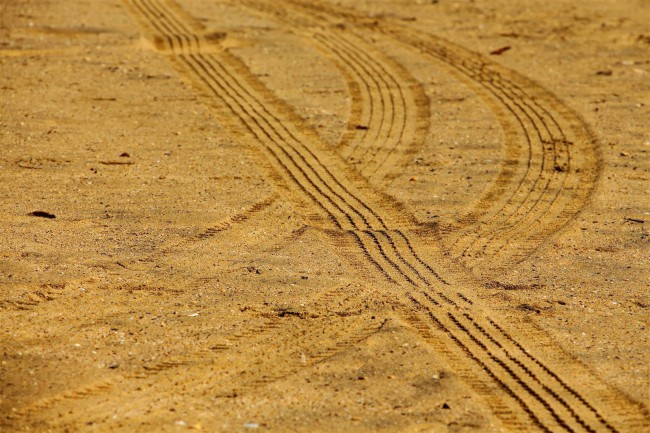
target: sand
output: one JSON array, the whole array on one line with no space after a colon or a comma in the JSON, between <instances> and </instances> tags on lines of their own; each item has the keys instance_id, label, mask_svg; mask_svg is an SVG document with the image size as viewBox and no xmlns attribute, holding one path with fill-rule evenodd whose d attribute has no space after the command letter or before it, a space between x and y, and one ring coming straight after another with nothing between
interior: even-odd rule
<instances>
[{"instance_id":1,"label":"sand","mask_svg":"<svg viewBox=\"0 0 650 433\"><path fill-rule=\"evenodd\" d=\"M644 432L649 430L650 152L650 4L647 0L463 1L70 0L0 1L0 430L52 432L252 431L353 432Z\"/></svg>"}]
</instances>

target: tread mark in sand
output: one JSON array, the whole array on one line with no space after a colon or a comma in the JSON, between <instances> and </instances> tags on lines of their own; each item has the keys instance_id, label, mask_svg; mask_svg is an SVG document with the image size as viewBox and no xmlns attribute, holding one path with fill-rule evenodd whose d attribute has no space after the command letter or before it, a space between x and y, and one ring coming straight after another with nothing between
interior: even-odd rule
<instances>
[{"instance_id":1,"label":"tread mark in sand","mask_svg":"<svg viewBox=\"0 0 650 433\"><path fill-rule=\"evenodd\" d=\"M253 0L246 0L241 3L257 12L261 12L306 34L305 40L314 44L328 56L332 58L344 77L351 77L353 81L348 83L352 96L352 114L347 131L340 145L342 154L347 161L356 164L361 174L372 180L379 180L394 173L398 160L409 148L421 147L428 128L429 104L421 85L402 67L384 56L350 32L342 32L335 29L320 26L317 20L301 14L296 9L287 14L287 8Z\"/></svg>"},{"instance_id":2,"label":"tread mark in sand","mask_svg":"<svg viewBox=\"0 0 650 433\"><path fill-rule=\"evenodd\" d=\"M64 293L65 289L65 284L43 284L38 289L31 291L26 291L20 294L17 298L11 299L4 299L0 300L0 309L23 310L31 310L43 304L56 299Z\"/></svg>"},{"instance_id":3,"label":"tread mark in sand","mask_svg":"<svg viewBox=\"0 0 650 433\"><path fill-rule=\"evenodd\" d=\"M298 132L285 117L274 110L273 105L281 104L254 90L262 84L249 84L255 79L227 53L221 52L217 55L201 55L199 39L169 13L162 14L151 13L150 8L164 7L162 3L151 1L135 2L158 33L166 37L177 59L201 82L241 120L242 124L264 147L266 152L283 170L284 174L328 214L335 225L356 237L364 255L401 285L410 286L424 294L430 288L414 281L420 277L411 269L419 268L424 276L429 270L422 266L423 261L410 249L400 251L392 237L392 233L383 218L390 214L391 206L385 200L373 200L383 204L384 216L380 217L376 209L368 205L370 188L363 186L364 195L362 200L361 188L353 188L355 182L344 178L345 169L329 170L323 161L335 165L340 161L327 153L314 136L310 136L311 149L301 140L303 133ZM550 426L567 431L592 430L594 425L617 431L601 417L591 416L596 411L583 397L567 404L567 395L575 395L577 391L559 394L553 376L544 378L544 383L528 374L530 367L522 370L520 365L541 362L534 358L497 357L480 338L480 334L473 332L454 315L459 306L444 302L434 308L425 307L430 323L443 330L450 340L455 344L508 394L517 406L506 415L501 414L502 419L510 417L519 418L517 412L526 414L527 418L543 430L549 430ZM489 341L499 341L504 335L494 333ZM477 308L473 308L474 320L482 314ZM383 231L381 238L374 233ZM618 394L612 390L607 396ZM419 301L414 306L424 305ZM333 173L343 173L337 177ZM589 425L583 419L589 419Z\"/></svg>"},{"instance_id":4,"label":"tread mark in sand","mask_svg":"<svg viewBox=\"0 0 650 433\"><path fill-rule=\"evenodd\" d=\"M554 110L565 118L571 119L569 123L573 122L572 126L577 132L573 131L578 135L582 134L583 144L586 149L584 153L592 160L586 162L586 170L576 169L573 175L583 172L587 172L586 178L591 182L582 182L585 184L583 199L571 197L574 201L574 208L568 205L567 209L562 210L561 215L567 219L560 220L559 227L567 222L569 217L573 215L577 212L576 208L582 206L593 185L597 173L598 159L595 151L593 138L589 136L588 131L577 117L567 109L561 106L553 97L548 95L542 89L535 89L535 84L528 82L524 79L514 74L514 81L519 80L532 89L527 91L532 92L536 91L542 95L535 96L541 96L540 100L546 101L549 105L549 107L540 106L535 98L529 98L528 102L519 103L519 108L523 105L530 109L533 105L537 105L541 111L547 114L558 129L562 138L554 140L544 139L542 136L544 133L535 121L541 121L546 131L545 133L552 134L551 129L548 124L544 124L544 119L540 112L536 112L537 120L524 110L525 116L531 124L534 134L528 134L527 142L531 143L531 138L535 133L542 146L538 146L535 150L541 148L543 155L540 159L539 170L543 170L545 165L553 168L552 173L553 177L557 172L561 173L567 171L566 166L561 165L563 162L562 157L569 161L568 148L573 144L564 138L564 133L557 120L549 113L550 106L554 106ZM553 205L562 189L568 190L571 195L570 189L567 185L566 179L560 180L561 186L557 188L555 192L548 186L553 179L552 177L541 190L540 195L544 194L550 190L551 200L551 204L542 211L547 214L549 207ZM543 202L543 198L537 197L530 201L527 205L534 207L539 205ZM524 93L520 86L511 80L506 86L517 89L521 92ZM533 181L535 184L544 182L543 172ZM527 131L523 124L522 117L517 117L525 132ZM577 423L584 428L584 423L577 417ZM470 305L473 303L466 297L461 298ZM518 212L526 203L518 203L519 207L516 212ZM528 230L530 224L524 226L523 234ZM517 190L522 187L523 180L517 185ZM522 216L518 222L525 221L526 216ZM560 397L555 399L560 403L564 404ZM395 267L395 262L389 262L390 266ZM413 283L411 279L405 277L409 283ZM578 176L574 176L573 181L577 181ZM531 193L525 198L528 199L533 194ZM550 145L551 149L547 149L546 145ZM539 235L533 240L538 241ZM564 148L556 146L561 144ZM570 410L568 410L572 414L576 413ZM611 394L616 396L616 391ZM590 427L585 428L588 432ZM547 150L553 151L544 153ZM532 160L532 155L528 157ZM480 67L484 68L485 64ZM503 249L502 245L499 249ZM593 408L589 409L593 412Z\"/></svg>"},{"instance_id":5,"label":"tread mark in sand","mask_svg":"<svg viewBox=\"0 0 650 433\"><path fill-rule=\"evenodd\" d=\"M204 375L192 385L191 389L206 388L217 397L230 397L243 394L326 360L368 338L382 329L388 320L368 319L369 314L349 317L340 326L323 331L320 326L307 326L308 331L279 314L266 314L264 323L227 337L227 341L223 338L208 343L209 349L192 350L179 356L171 356L159 362L144 365L138 370L113 377L107 378L46 397L12 412L7 419L13 421L37 418L38 414L55 409L61 411L60 416L51 426L80 421L74 411L65 414L63 408L66 404L76 406L78 400L98 399L93 405L93 416L98 417L103 409L111 414L115 405L123 406L126 398L147 399L147 395L135 391L147 385L149 390L162 386L177 387L181 377L185 378L184 386L193 381L192 369L204 370L209 368L213 374L207 379ZM277 373L273 376L253 374L251 378L244 382L238 373L228 371L225 377L217 375L225 368L213 369L213 359L233 356L232 362L225 365L247 365L247 360L264 358L260 352L266 352L266 347L276 340L280 335L292 342L275 351L276 358L284 360L279 364L275 358L268 361L266 371L272 366ZM308 303L317 313L344 308L356 310L371 298L345 286L339 286L325 291ZM301 347L307 357L295 356L296 347ZM287 358L296 361L285 365ZM281 364L285 366L280 371L276 367Z\"/></svg>"},{"instance_id":6,"label":"tread mark in sand","mask_svg":"<svg viewBox=\"0 0 650 433\"><path fill-rule=\"evenodd\" d=\"M481 270L492 271L522 260L552 234L571 221L585 204L593 188L599 172L599 162L594 140L583 123L545 92L540 91L529 85L526 91L514 81L521 78L512 73L510 78L496 66L484 64L482 59L456 59L440 47L438 42L424 41L424 37L418 35L416 39L409 35L411 43L420 47L423 52L453 68L498 102L511 119L509 124L518 128L518 134L525 136L527 157L525 173L510 178L510 166L503 169L494 186L477 205L477 210L459 221L455 227L451 227L449 248L454 256L467 258L465 263L472 264L472 257L481 256L487 259L486 265L481 265ZM491 203L499 196L507 197L506 201L496 206ZM479 224L466 228L462 226L477 220ZM485 212L478 209L490 209Z\"/></svg>"},{"instance_id":7,"label":"tread mark in sand","mask_svg":"<svg viewBox=\"0 0 650 433\"><path fill-rule=\"evenodd\" d=\"M180 50L176 58L182 60L189 69L194 74L240 118L243 124L264 146L266 151L280 166L291 182L292 181L326 213L338 228L349 230L365 230L386 229L386 224L376 212L364 202L359 191L350 192L351 185L347 186L324 165L311 148L306 146L303 140L297 137L299 133L280 119L279 114L270 112L268 100L262 103L260 95L255 95L252 87L243 83L243 79L237 76L228 63L237 63L224 52L218 59L214 55L190 54L196 44L185 43L180 35L188 31L180 24L166 23L169 15L164 15L164 20L152 21L158 32L165 31L173 49ZM387 258L385 249L391 249L390 245L384 248L373 238L373 243L379 247L379 252L382 257ZM328 159L337 160L336 155L324 155ZM309 140L311 145L317 139L312 135ZM361 239L361 243L366 249L369 245ZM154 13L149 16L155 20L158 16ZM194 36L186 39L199 40ZM344 166L335 172L344 171ZM393 251L397 256L402 253Z\"/></svg>"},{"instance_id":8,"label":"tread mark in sand","mask_svg":"<svg viewBox=\"0 0 650 433\"><path fill-rule=\"evenodd\" d=\"M599 175L601 164L595 138L581 119L551 94L519 74L501 67L477 54L435 36L415 31L399 23L386 19L379 24L350 10L316 2L286 1L285 3L313 10L322 20L328 17L342 18L357 24L375 35L379 33L420 50L424 55L444 66L467 83L493 107L506 133L505 147L506 159L496 180L470 213L452 225L441 230L441 236L454 257L461 258L466 265L484 273L505 268L524 259L538 247L544 240L570 222L585 205ZM480 255L484 260L479 266L475 258ZM526 161L520 161L519 156L523 151Z\"/></svg>"}]
</instances>

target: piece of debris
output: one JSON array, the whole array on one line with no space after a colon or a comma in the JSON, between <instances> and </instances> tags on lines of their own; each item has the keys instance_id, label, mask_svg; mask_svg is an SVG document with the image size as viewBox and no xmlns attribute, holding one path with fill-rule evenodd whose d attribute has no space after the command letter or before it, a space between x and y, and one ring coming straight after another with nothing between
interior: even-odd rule
<instances>
[{"instance_id":1,"label":"piece of debris","mask_svg":"<svg viewBox=\"0 0 650 433\"><path fill-rule=\"evenodd\" d=\"M56 217L55 215L48 212L42 211L34 211L30 213L27 215L38 217L51 219L55 219Z\"/></svg>"},{"instance_id":2,"label":"piece of debris","mask_svg":"<svg viewBox=\"0 0 650 433\"><path fill-rule=\"evenodd\" d=\"M126 152L124 152L118 156L122 157L126 157L126 158L130 157L130 154Z\"/></svg>"},{"instance_id":3,"label":"piece of debris","mask_svg":"<svg viewBox=\"0 0 650 433\"><path fill-rule=\"evenodd\" d=\"M517 308L521 310L529 312L533 312L540 315L541 311L538 307L537 309L536 307L526 303L522 303L524 304L520 304Z\"/></svg>"},{"instance_id":4,"label":"piece of debris","mask_svg":"<svg viewBox=\"0 0 650 433\"><path fill-rule=\"evenodd\" d=\"M492 55L500 55L509 50L513 47L509 46L505 46L500 48L499 48L490 52L489 54Z\"/></svg>"},{"instance_id":5,"label":"piece of debris","mask_svg":"<svg viewBox=\"0 0 650 433\"><path fill-rule=\"evenodd\" d=\"M633 222L643 224L645 223L645 221L641 219L628 217L624 217L624 220L629 222Z\"/></svg>"},{"instance_id":6,"label":"piece of debris","mask_svg":"<svg viewBox=\"0 0 650 433\"><path fill-rule=\"evenodd\" d=\"M300 311L298 311L290 307L280 307L275 309L276 313L278 317L285 317L292 316L296 317L301 318L301 319L305 317L305 313Z\"/></svg>"},{"instance_id":7,"label":"piece of debris","mask_svg":"<svg viewBox=\"0 0 650 433\"><path fill-rule=\"evenodd\" d=\"M262 273L262 271L254 266L249 266L245 269L250 273L254 273L258 275L261 275Z\"/></svg>"},{"instance_id":8,"label":"piece of debris","mask_svg":"<svg viewBox=\"0 0 650 433\"><path fill-rule=\"evenodd\" d=\"M596 75L601 76L610 76L614 73L613 72L612 70L600 70L596 72Z\"/></svg>"},{"instance_id":9,"label":"piece of debris","mask_svg":"<svg viewBox=\"0 0 650 433\"><path fill-rule=\"evenodd\" d=\"M129 161L99 161L99 164L106 165L130 165L134 164L133 162Z\"/></svg>"},{"instance_id":10,"label":"piece of debris","mask_svg":"<svg viewBox=\"0 0 650 433\"><path fill-rule=\"evenodd\" d=\"M530 285L522 284L513 284L496 281L492 281L485 284L487 288L494 289L517 290L536 290L544 287L539 284L528 284Z\"/></svg>"}]
</instances>

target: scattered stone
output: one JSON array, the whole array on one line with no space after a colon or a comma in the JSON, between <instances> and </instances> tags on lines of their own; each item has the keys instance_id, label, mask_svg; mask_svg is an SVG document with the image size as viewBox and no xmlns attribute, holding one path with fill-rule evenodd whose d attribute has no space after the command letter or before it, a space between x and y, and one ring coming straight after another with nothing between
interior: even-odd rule
<instances>
[{"instance_id":1,"label":"scattered stone","mask_svg":"<svg viewBox=\"0 0 650 433\"><path fill-rule=\"evenodd\" d=\"M508 51L513 47L510 46L505 46L494 50L489 53L491 55L500 55Z\"/></svg>"},{"instance_id":2,"label":"scattered stone","mask_svg":"<svg viewBox=\"0 0 650 433\"><path fill-rule=\"evenodd\" d=\"M53 214L48 212L42 211L34 211L30 213L27 215L38 217L50 219L54 219L57 217Z\"/></svg>"},{"instance_id":3,"label":"scattered stone","mask_svg":"<svg viewBox=\"0 0 650 433\"><path fill-rule=\"evenodd\" d=\"M541 310L529 304L525 303L521 304L517 307L517 308L524 311L537 313L537 314L541 313Z\"/></svg>"}]
</instances>

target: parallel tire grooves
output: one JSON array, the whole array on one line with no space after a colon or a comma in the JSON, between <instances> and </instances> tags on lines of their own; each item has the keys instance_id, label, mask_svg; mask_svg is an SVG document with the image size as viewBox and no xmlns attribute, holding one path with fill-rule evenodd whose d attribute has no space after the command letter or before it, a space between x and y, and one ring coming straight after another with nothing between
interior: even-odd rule
<instances>
[{"instance_id":1,"label":"parallel tire grooves","mask_svg":"<svg viewBox=\"0 0 650 433\"><path fill-rule=\"evenodd\" d=\"M373 230L366 229L361 231L370 238L372 242L377 248L381 256L385 258L398 273L402 275L409 283L414 284L412 279L392 260L388 258L386 250L381 245ZM328 196L322 192L322 190L316 185L316 190L338 211L346 217L352 226L354 230L358 230L359 225L353 221L351 217L335 202ZM406 263L404 258L402 257L402 253L395 248L394 242L386 232L383 232L385 237L388 241L391 249L401 262ZM306 182L311 182L308 174L298 165L293 158L290 162L294 163L298 171L300 171ZM325 209L336 221L339 221L334 212L328 209L321 203L321 207ZM381 218L377 216L377 219L382 227L386 227ZM363 220L365 227L371 227L365 218ZM340 222L336 224L340 228L344 227ZM316 199L314 194L309 193L312 199ZM282 147L278 150L286 154ZM303 191L307 191L307 187L303 187ZM268 149L273 153L273 149ZM357 211L358 215L362 213ZM258 138L263 138L258 135ZM283 166L286 170L286 165ZM361 243L365 245L362 240Z\"/></svg>"},{"instance_id":2,"label":"parallel tire grooves","mask_svg":"<svg viewBox=\"0 0 650 433\"><path fill-rule=\"evenodd\" d=\"M462 315L486 338L497 347L502 350L506 357L509 359L535 381L539 383L543 390L549 394L559 402L584 429L590 432L595 432L595 430L585 423L585 422L560 395L539 379L524 363L514 356L483 327L467 314Z\"/></svg>"},{"instance_id":3,"label":"parallel tire grooves","mask_svg":"<svg viewBox=\"0 0 650 433\"><path fill-rule=\"evenodd\" d=\"M539 194L532 202L531 208L527 210L529 214L543 202L543 194L548 190L551 183L560 179L561 185L555 193L550 192L551 198L549 205L542 211L547 212L554 202L565 182L566 177L556 176L556 171L561 173L565 170L556 170L552 172L551 177L548 181L541 179L541 175L548 166L556 167L560 157L565 158L563 161L568 165L563 168L569 171L570 156L568 152L568 143L562 130L557 121L553 117L550 124L545 121L544 115L548 114L548 110L535 111L532 107L539 104L531 97L532 103L525 101L521 103L511 97L512 106L503 100L503 104L508 107L516 117L529 138L534 136L542 145L537 148L543 152L538 165L539 175L534 177L533 184L536 188L538 184L543 185ZM555 125L558 129L561 139L550 140L546 138L554 134L551 130ZM504 88L497 85L492 92L494 96L498 96L498 92L506 93L505 98L509 97ZM512 214L516 215L526 204L526 199L517 206ZM574 416L575 420L580 426L585 427L579 416ZM472 306L471 301L463 295L462 299ZM518 216L520 222L526 218L527 214ZM563 145L564 149L557 148L558 142ZM533 193L529 192L525 199L531 198ZM573 416L576 413L569 409L569 413ZM563 399L555 399L562 405ZM355 17L351 15L345 18L352 18L353 23ZM530 127L533 135L527 133ZM514 365L520 365L521 361L517 361ZM524 126L524 119L529 127ZM546 145L550 145L550 149L546 149ZM591 427L585 429L590 432ZM566 150L568 154L562 154Z\"/></svg>"},{"instance_id":4,"label":"parallel tire grooves","mask_svg":"<svg viewBox=\"0 0 650 433\"><path fill-rule=\"evenodd\" d=\"M217 94L228 95L250 122L243 122L261 141L265 138L277 146L277 150L290 160L293 166L325 201L329 202L337 211L345 217L354 229L358 229L360 224L370 227L367 217L353 207L349 205L341 193L334 190L331 186L332 182L349 196L359 201L336 178L328 169L319 162L317 157L274 115L267 110L264 104L257 100L236 77L229 73L217 59L212 56L205 56L200 53L193 53L191 48L181 36L191 32L180 24L175 26L173 21L159 20L157 24L174 35L178 41L179 49L178 57L200 77ZM351 214L342 208L342 203L361 218L362 222L355 222ZM159 12L159 15L153 14L150 18L164 18L173 19L173 15ZM259 130L258 134L250 128L251 121ZM307 157L313 158L316 162L316 167L312 166ZM297 150L296 144L304 149L308 156ZM341 203L336 203L331 197L333 194ZM328 177L331 182L324 180L324 176ZM220 93L213 85L220 87ZM155 2L149 4L153 8ZM315 183L316 179L320 186ZM308 174L307 169L312 176Z\"/></svg>"},{"instance_id":5,"label":"parallel tire grooves","mask_svg":"<svg viewBox=\"0 0 650 433\"><path fill-rule=\"evenodd\" d=\"M474 234L470 243L460 254L465 255L479 242L485 246L498 235L503 238L503 231L516 226L520 219L531 213L540 202L544 192L548 190L550 184L555 177L555 171L551 171L551 178L546 181L542 179L543 174L549 171L548 166L554 167L554 164L548 164L547 159L551 157L556 158L555 140L545 139L534 118L537 113L531 114L523 107L529 105L519 101L506 91L505 87L499 85L499 81L494 75L486 79L481 71L478 75L478 82L503 104L517 121L525 135L528 144L529 152L528 169L522 181L520 181L508 200L508 204L514 204L514 209L504 213L504 207L490 219L482 223L489 228L491 233L486 237L480 236L483 230ZM532 185L525 190L525 194L518 204L513 200L528 181L529 174L532 174ZM542 149L538 164L538 169L536 173L531 171L534 152L538 149ZM545 145L548 141L553 143L553 152L549 155ZM524 216L514 221L510 221L523 211ZM467 67L464 72L471 75L475 72ZM542 123L546 132L550 133L542 119L536 116ZM544 184L541 188L537 188L540 182ZM537 145L533 147L533 140ZM539 196L536 200L533 196ZM523 208L528 205L528 209Z\"/></svg>"},{"instance_id":6,"label":"parallel tire grooves","mask_svg":"<svg viewBox=\"0 0 650 433\"><path fill-rule=\"evenodd\" d=\"M536 98L530 97L522 103L518 102L518 98L508 93L506 86L516 86L511 81L494 71L490 71L489 76L485 75L485 65L454 58L456 53L450 54L444 47L425 41L423 37L409 35L397 30L395 36L417 45L427 54L448 64L484 88L510 111L525 133L529 143L529 156L534 149L530 140L536 135L537 147L541 149L542 155L537 175L527 193L519 200L515 199L519 191L525 186L528 174L517 183L504 207L493 213L492 217L483 221L475 235L470 234L469 239L471 244L462 250L455 249L456 254L467 254L469 250L486 252L491 246L492 258L504 249L506 244L512 239L523 238L524 241L539 232L549 231L542 224L540 228L530 229L535 225L540 226L540 220L546 219L545 223L553 229L562 226L567 219L556 222L549 218L558 217L549 210L556 204L561 193L572 198L569 203L564 205L573 213L579 210L573 208L585 198L593 184L593 168L588 167L579 169L570 165L569 142L564 131L558 125L557 120L553 117L550 122L557 128L557 136L545 139L536 123L541 122L547 134L551 134L551 128L543 118L549 117L547 109L536 111L532 115L525 107L531 110L533 105L540 106ZM587 180L586 191L581 196L576 196L580 191L575 192L565 187L568 177ZM526 123L533 128L533 135L527 133ZM467 241L467 237L460 236L455 242ZM498 235L500 240L496 245L490 245ZM479 243L479 248L472 248L474 243ZM486 237L479 236L485 233L492 233ZM562 145L562 149L557 148L558 142ZM504 213L505 208L513 209ZM577 125L579 135L581 126ZM588 148L593 145L587 143Z\"/></svg>"},{"instance_id":7,"label":"parallel tire grooves","mask_svg":"<svg viewBox=\"0 0 650 433\"><path fill-rule=\"evenodd\" d=\"M563 389L577 399L595 415L601 423L605 425L612 432L616 431L604 418L585 398L572 388L555 373L542 363L531 355L528 352L524 347L507 333L503 328L490 318L486 320L501 334L516 347L525 357L529 359L547 374L560 384Z\"/></svg>"},{"instance_id":8,"label":"parallel tire grooves","mask_svg":"<svg viewBox=\"0 0 650 433\"><path fill-rule=\"evenodd\" d=\"M428 111L419 107L426 98L406 90L395 72L390 67L359 48L360 41L349 32L320 27L317 20L303 16L294 8L288 14L286 8L252 0L247 0L242 3L251 9L265 13L290 25L308 31L309 39L323 46L348 73L356 78L357 87L363 91L362 102L367 105L358 110L367 113L366 121L358 132L362 136L343 152L347 159L359 162L361 171L371 179L384 177L377 174L382 169L391 170L386 164L399 146L417 140L413 135L421 132L422 119L428 117ZM408 124L414 130L407 135ZM412 77L408 77L407 82L416 82ZM357 125L350 125L350 129L355 130ZM379 152L386 153L382 158Z\"/></svg>"},{"instance_id":9,"label":"parallel tire grooves","mask_svg":"<svg viewBox=\"0 0 650 433\"><path fill-rule=\"evenodd\" d=\"M404 26L390 21L377 25L370 20L340 7L313 2L291 1L287 2L317 11L323 16L333 16L363 25L368 22L367 29L384 34L394 39L419 48L425 53L453 69L497 100L503 109L508 111L528 145L528 166L519 180L509 167L503 168L496 182L470 214L452 227L459 235L443 231L442 236L451 242L450 248L454 256L462 258L471 267L475 255L483 255L486 271L521 258L523 254L514 248L525 249L525 253L531 253L544 238L565 225L583 206L594 184L599 166L593 139L580 120L544 92L531 96L516 81L521 82L532 89L539 87L512 73L509 79L499 68L476 55L434 36L415 33ZM577 134L577 140L570 142L559 120L552 112L568 121L572 133ZM570 150L579 146L588 160L578 164L573 160ZM501 207L495 206L494 198L499 198ZM505 191L509 191L507 199L502 201Z\"/></svg>"},{"instance_id":10,"label":"parallel tire grooves","mask_svg":"<svg viewBox=\"0 0 650 433\"><path fill-rule=\"evenodd\" d=\"M308 195L313 199L336 221L339 228L344 228L336 214L342 215L356 231L361 225L367 232L377 227L371 224L366 216L366 212L375 220L379 228L387 228L386 224L381 217L364 202L349 192L347 188L325 167L320 164L323 169L341 190L354 201L361 205L361 210L353 206L338 193L332 190L328 183L317 173L313 176L321 182L321 186L316 185L306 171L315 172L306 159L289 140L283 140L275 126L288 130L279 119L275 118L273 124L263 118L261 111L273 116L260 101L256 101L255 106L262 107L257 110L249 102L249 110L243 105L243 101L256 99L244 87L240 82L226 71L224 65L219 62L212 56L202 56L198 54L193 54L186 56L180 53L179 57L218 95L230 99L229 105L236 112L242 111L245 117L241 119L245 125L267 148L294 180L299 182L298 177L291 174L298 171L307 187L301 187L305 192L309 186L313 187L317 191ZM327 189L353 212L360 217L361 221L356 220L324 191ZM411 278L405 273L392 261L388 259L391 264L408 282L412 283ZM290 164L295 170L289 170L286 164L281 162L278 154L282 154L290 160ZM373 238L373 243L378 246L381 254L385 257L386 253L377 240ZM172 28L167 29L177 35L184 29ZM317 163L321 163L312 151L308 150L309 154ZM264 129L263 123L272 129L273 137ZM273 150L266 142L265 138L278 148ZM401 256L401 252L393 250L401 261L405 260ZM250 121L261 131L256 132L251 126ZM243 90L237 91L233 89L237 84ZM327 203L336 209L334 211L326 207ZM290 132L291 136L296 142L300 141ZM306 165L306 169L302 167L297 159ZM188 61L187 57L191 58L196 64ZM296 158L289 154L288 150L295 154ZM208 58L203 65L202 57ZM316 196L320 196L323 200L317 200ZM301 146L305 148L301 141Z\"/></svg>"},{"instance_id":11,"label":"parallel tire grooves","mask_svg":"<svg viewBox=\"0 0 650 433\"><path fill-rule=\"evenodd\" d=\"M407 105L402 87L392 74L387 71L383 66L364 53L360 53L357 47L351 47L351 43L340 35L333 35L332 40L337 41L340 45L341 50L349 60L350 64L357 63L362 70L375 82L378 87L388 94L389 108L390 115L387 134L382 138L381 131L377 131L379 135L376 140L378 142L364 145L365 149L359 158L362 162L361 173L376 173L395 150L402 140L407 121ZM386 151L386 156L381 160L377 160L378 153L382 150ZM398 90L396 95L393 89ZM366 156L371 153L370 159Z\"/></svg>"},{"instance_id":12,"label":"parallel tire grooves","mask_svg":"<svg viewBox=\"0 0 650 433\"><path fill-rule=\"evenodd\" d=\"M214 358L223 358L233 351L249 350L248 347L258 347L262 350L279 336L290 335L289 339L293 341L303 340L305 347L313 347L313 356L310 355L310 362L303 365L292 365L292 372L332 357L377 332L386 324L386 320L372 319L362 316L350 323L332 330L321 331L318 327L314 327L313 335L298 329L292 321L275 314L267 314L264 322L227 337L221 337L209 343L209 348L195 349L181 355L171 356L163 360L141 366L138 370L113 377L107 378L47 397L13 411L8 418L13 420L34 418L39 413L66 405L71 400L87 400L93 398L100 398L110 392L116 392L117 398L123 398L119 393L125 390L135 380L132 388L142 387L142 381L149 381L153 386L168 381L177 382L180 373L191 368L203 369L213 364ZM333 309L347 307L351 310L358 310L358 306L363 304L367 298L349 290L344 286L339 286L316 296L307 304L318 311L327 311L326 306ZM263 380L253 379L240 392L247 392L260 385L288 376L291 371L276 378ZM94 415L112 401L104 399L94 407ZM295 345L289 345L275 355L280 356L286 352L286 358L295 349ZM318 338L324 341L331 341L322 346L318 342ZM223 383L210 385L223 388ZM224 393L223 396L229 396L233 393ZM243 354L248 358L250 354Z\"/></svg>"},{"instance_id":13,"label":"parallel tire grooves","mask_svg":"<svg viewBox=\"0 0 650 433\"><path fill-rule=\"evenodd\" d=\"M490 363L500 366L517 385L524 389L526 393L530 395L542 406L543 406L555 421L560 426L565 430L571 432L576 432L560 415L547 400L541 395L539 391L522 379L511 366L493 354L483 342L482 342L465 326L451 313L447 311L446 316L471 342L483 350L479 353L484 353L487 357L483 362L486 366ZM571 411L574 417L576 412ZM593 431L591 428L589 431ZM558 402L563 403L563 401Z\"/></svg>"},{"instance_id":14,"label":"parallel tire grooves","mask_svg":"<svg viewBox=\"0 0 650 433\"><path fill-rule=\"evenodd\" d=\"M487 365L448 327L447 327L435 313L433 309L427 307L412 295L407 293L406 297L413 305L416 311L422 312L425 316L427 320L434 324L436 328L449 338L467 357L478 365L502 390L506 392L527 415L535 426L546 433L552 432L522 398ZM502 408L503 414L499 415L507 415L501 419L512 424L510 417L515 415L508 409ZM429 340L435 339L435 337L428 334L428 329L425 325L424 329L420 328L422 335ZM415 316L407 315L406 318L410 323L414 324L422 320ZM492 397L492 392L485 390L479 385L473 388L488 394ZM464 378L472 377L471 373L464 373ZM521 431L528 430L524 427ZM521 421L513 421L518 424Z\"/></svg>"},{"instance_id":15,"label":"parallel tire grooves","mask_svg":"<svg viewBox=\"0 0 650 433\"><path fill-rule=\"evenodd\" d=\"M186 27L157 22L158 33L172 32L181 48L174 55L235 114L254 137L265 147L266 151L288 174L297 185L302 190L336 222L339 229L343 229L343 221L348 220L346 232L353 234L360 246L364 255L386 275L387 279L412 286L422 293L428 291L415 281L421 278L427 287L428 280L416 267L429 275L435 274L415 252L403 232L396 238L376 212L351 192L351 186L344 185L342 178L336 178L322 162L323 153L316 148L311 150L298 138L300 134L291 131L291 126L285 126L282 120L271 112L252 90L243 84L244 77L236 78L236 72L229 71L225 61L226 53L219 58L195 52L178 35L189 31ZM459 306L443 293L439 292L440 298L445 301L435 308L443 308L441 314L434 314L432 309L426 308L430 321L445 330L449 337L496 382L500 384L525 413L543 430L549 431L547 425L549 417L555 420L551 425L557 425L568 431L573 431L562 414L564 398L543 397L544 389L523 370L524 374L517 373L524 361L517 359L491 357L486 345L458 321L454 322L456 316L452 314ZM167 13L159 16L146 16L150 20L164 21L168 19ZM576 411L564 411L580 425L579 416ZM407 248L400 248L395 240L405 240ZM452 322L453 326L443 324L443 320ZM376 222L369 225L370 217ZM159 4L149 0L147 4ZM513 391L513 386L517 387L518 391Z\"/></svg>"}]
</instances>

